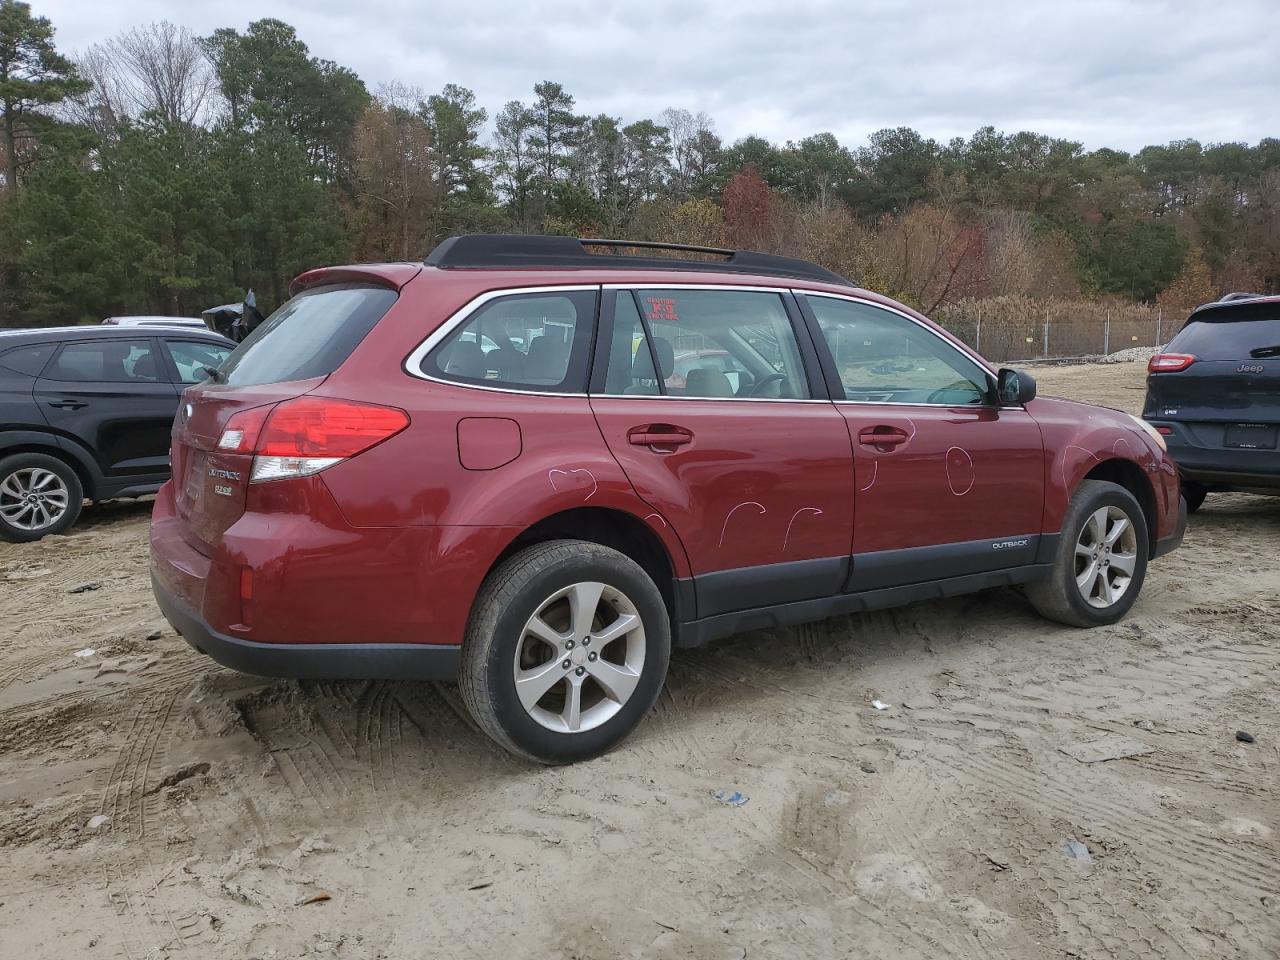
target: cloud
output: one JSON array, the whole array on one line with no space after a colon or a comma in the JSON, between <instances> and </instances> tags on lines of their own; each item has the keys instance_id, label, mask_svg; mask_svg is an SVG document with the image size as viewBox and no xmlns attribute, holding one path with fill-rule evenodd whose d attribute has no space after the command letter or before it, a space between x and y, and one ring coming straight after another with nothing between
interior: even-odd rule
<instances>
[{"instance_id":1,"label":"cloud","mask_svg":"<svg viewBox=\"0 0 1280 960\"><path fill-rule=\"evenodd\" d=\"M451 82L472 88L492 115L509 99L530 100L535 82L554 78L576 96L579 112L612 114L630 122L674 105L709 113L726 141L755 132L778 142L828 130L855 147L881 126L911 126L942 141L989 124L1006 131L1029 129L1123 150L1181 138L1254 141L1274 134L1280 72L1269 37L1274 25L1274 0L1055 0L915 3L823 0L623 3L474 0L444 4L391 0L285 2L134 0L124 21L116 5L80 0L43 0L34 7L57 26L60 48L81 49L132 25L166 18L202 34L269 15L292 23L314 54L353 68L371 88L393 79L432 92Z\"/></svg>"}]
</instances>

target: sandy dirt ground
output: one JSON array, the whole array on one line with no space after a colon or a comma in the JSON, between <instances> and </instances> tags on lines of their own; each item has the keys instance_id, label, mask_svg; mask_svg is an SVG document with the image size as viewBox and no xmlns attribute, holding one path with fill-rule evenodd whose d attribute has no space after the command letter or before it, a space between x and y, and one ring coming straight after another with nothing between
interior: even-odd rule
<instances>
[{"instance_id":1,"label":"sandy dirt ground","mask_svg":"<svg viewBox=\"0 0 1280 960\"><path fill-rule=\"evenodd\" d=\"M603 958L1276 958L1280 942L1280 500L1220 495L1196 516L1183 549L1154 565L1136 610L1116 627L1085 632L1045 624L1010 590L729 639L703 651L676 653L662 699L639 732L611 756L569 768L543 769L507 757L473 729L453 687L420 683L279 683L236 675L188 649L152 606L146 568L147 504L93 507L72 534L25 546L0 544L0 958L82 957ZM1142 399L1141 363L1037 370L1043 391L1137 409ZM1144 755L1086 764L1062 751L1106 736L1138 741Z\"/></svg>"}]
</instances>

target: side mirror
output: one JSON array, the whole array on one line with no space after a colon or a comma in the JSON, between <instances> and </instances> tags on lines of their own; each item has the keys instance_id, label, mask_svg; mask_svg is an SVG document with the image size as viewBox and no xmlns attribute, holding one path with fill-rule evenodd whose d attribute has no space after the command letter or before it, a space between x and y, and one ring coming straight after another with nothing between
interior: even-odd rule
<instances>
[{"instance_id":1,"label":"side mirror","mask_svg":"<svg viewBox=\"0 0 1280 960\"><path fill-rule=\"evenodd\" d=\"M1022 406L1034 399L1037 393L1036 381L1026 372L1003 367L998 373L997 386L997 394L1000 405L1005 406Z\"/></svg>"}]
</instances>

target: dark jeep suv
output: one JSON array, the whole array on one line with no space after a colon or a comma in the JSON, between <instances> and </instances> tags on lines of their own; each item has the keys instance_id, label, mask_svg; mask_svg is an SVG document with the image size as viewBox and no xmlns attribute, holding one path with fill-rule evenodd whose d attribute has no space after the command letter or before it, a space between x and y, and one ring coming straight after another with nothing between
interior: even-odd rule
<instances>
[{"instance_id":1,"label":"dark jeep suv","mask_svg":"<svg viewBox=\"0 0 1280 960\"><path fill-rule=\"evenodd\" d=\"M1230 295L1196 309L1162 353L1150 358L1144 417L1162 434L1180 469L1189 511L1199 508L1208 492L1232 490L1280 495L1280 296Z\"/></svg>"},{"instance_id":2,"label":"dark jeep suv","mask_svg":"<svg viewBox=\"0 0 1280 960\"><path fill-rule=\"evenodd\" d=\"M86 326L0 331L0 538L17 542L37 540L49 534L63 532L76 521L86 496L94 501L153 493L169 477L169 434L177 409L179 393L188 385L202 380L228 356L234 344L213 332L174 327Z\"/></svg>"}]
</instances>

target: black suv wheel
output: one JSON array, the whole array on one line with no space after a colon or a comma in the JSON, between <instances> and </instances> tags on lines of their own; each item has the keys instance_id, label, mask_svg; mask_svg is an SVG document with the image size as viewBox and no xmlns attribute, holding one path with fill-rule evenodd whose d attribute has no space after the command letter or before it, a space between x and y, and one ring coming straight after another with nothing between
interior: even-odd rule
<instances>
[{"instance_id":1,"label":"black suv wheel","mask_svg":"<svg viewBox=\"0 0 1280 960\"><path fill-rule=\"evenodd\" d=\"M75 472L61 460L41 453L19 453L0 459L0 537L11 542L25 542L36 541L50 534L61 533L74 524L80 513L83 503L83 488Z\"/></svg>"}]
</instances>

